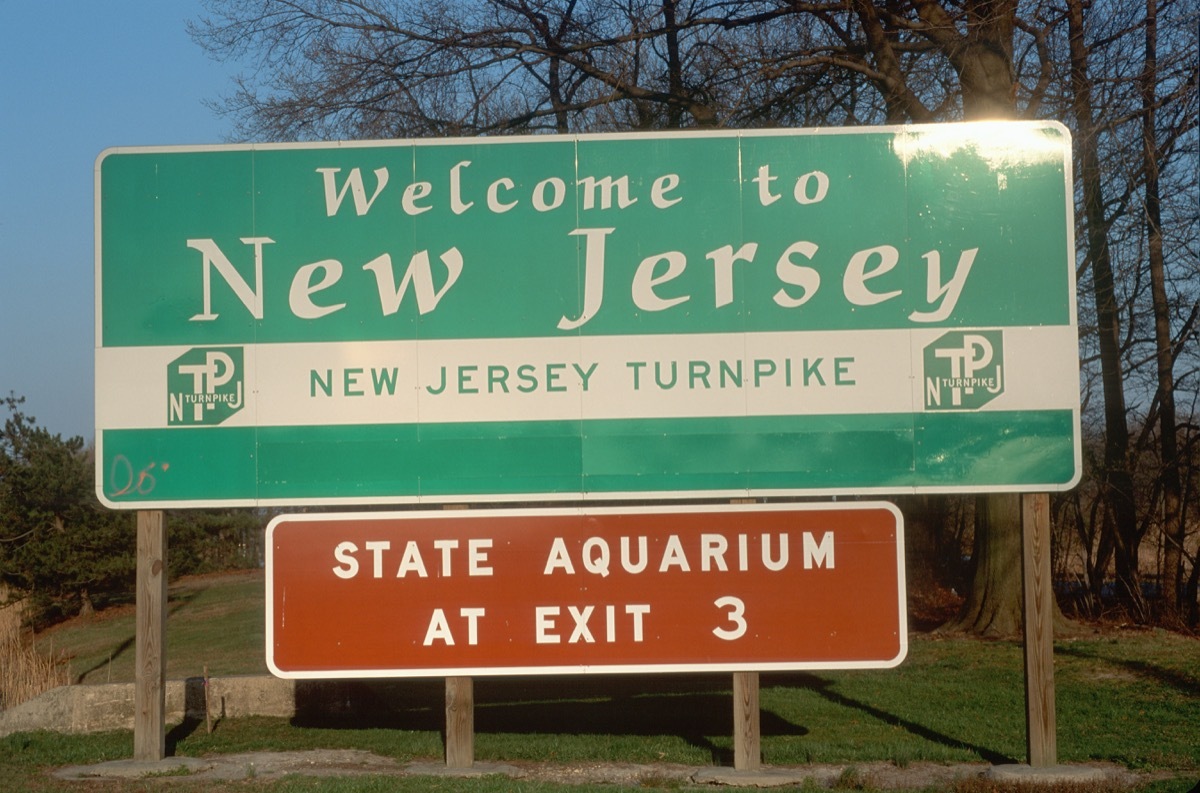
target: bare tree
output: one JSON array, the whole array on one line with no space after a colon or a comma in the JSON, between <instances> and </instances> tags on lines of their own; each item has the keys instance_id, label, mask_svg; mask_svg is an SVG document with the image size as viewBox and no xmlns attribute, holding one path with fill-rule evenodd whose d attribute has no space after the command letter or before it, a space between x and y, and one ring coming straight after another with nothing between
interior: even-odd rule
<instances>
[{"instance_id":1,"label":"bare tree","mask_svg":"<svg viewBox=\"0 0 1200 793\"><path fill-rule=\"evenodd\" d=\"M1086 558L1089 589L1096 598L1113 563L1126 606L1139 618L1150 616L1139 586L1142 540L1161 526L1165 572L1176 592L1195 588L1194 488L1189 480L1198 375L1195 349L1197 283L1195 10L1176 0L1139 4L1097 0L500 0L206 0L208 15L191 26L194 38L216 57L251 66L219 108L235 121L237 137L272 140L580 132L701 127L761 127L923 122L987 118L1054 117L1071 125L1076 143L1081 345L1083 349L1087 480L1076 497L1057 502ZM1018 631L1021 595L1012 560L1021 540L1014 496L994 496L980 502L973 558L977 571L960 626L1007 635ZM912 500L931 520L947 512L925 498Z\"/></svg>"}]
</instances>

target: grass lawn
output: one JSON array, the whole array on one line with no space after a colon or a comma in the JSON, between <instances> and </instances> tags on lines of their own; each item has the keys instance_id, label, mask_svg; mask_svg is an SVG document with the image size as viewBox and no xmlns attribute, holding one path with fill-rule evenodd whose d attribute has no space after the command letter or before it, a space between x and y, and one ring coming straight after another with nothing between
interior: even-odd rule
<instances>
[{"instance_id":1,"label":"grass lawn","mask_svg":"<svg viewBox=\"0 0 1200 793\"><path fill-rule=\"evenodd\" d=\"M923 762L1019 763L1026 758L1021 644L914 634L908 658L898 669L761 675L762 753L770 765L890 761L902 766ZM729 675L599 676L476 679L476 758L489 761L677 763L696 766L732 764L732 707ZM1114 763L1142 772L1160 772L1166 779L1145 789L1187 792L1200 776L1200 640L1162 631L1107 631L1057 641L1055 649L1058 759L1064 763ZM254 718L222 720L212 735L193 725L173 728L167 740L176 755L319 748L360 748L402 760L440 760L443 695L441 680L349 684L350 695L388 703L353 721ZM175 679L199 674L206 663L212 675L264 673L263 578L257 573L185 581L171 589L167 674ZM46 767L130 757L133 742L129 732L87 736L27 734L0 739L0 789L65 790L43 774ZM85 682L126 681L133 679L133 615L131 611L61 626L38 640L73 655L72 677ZM533 782L438 780L409 788L396 779L325 782L302 780L251 784L247 790L559 790ZM186 780L171 780L172 790L188 790ZM105 790L104 783L88 782L87 790Z\"/></svg>"},{"instance_id":2,"label":"grass lawn","mask_svg":"<svg viewBox=\"0 0 1200 793\"><path fill-rule=\"evenodd\" d=\"M201 675L207 663L210 675L268 674L265 662L265 585L262 570L185 579L171 586L168 599L167 676L172 680ZM39 637L39 646L56 653L64 652L70 657L71 679L79 683L132 682L134 678L135 611L132 605L108 612L102 612L57 626Z\"/></svg>"}]
</instances>

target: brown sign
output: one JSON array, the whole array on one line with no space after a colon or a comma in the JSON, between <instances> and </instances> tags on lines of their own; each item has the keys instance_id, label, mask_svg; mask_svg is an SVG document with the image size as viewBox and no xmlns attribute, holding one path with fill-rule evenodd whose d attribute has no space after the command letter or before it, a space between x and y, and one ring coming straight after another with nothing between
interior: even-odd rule
<instances>
[{"instance_id":1,"label":"brown sign","mask_svg":"<svg viewBox=\"0 0 1200 793\"><path fill-rule=\"evenodd\" d=\"M902 661L907 649L901 515L890 503L741 505L289 515L276 518L267 528L267 662L274 674L289 678L541 674L590 672L747 671L891 667Z\"/></svg>"}]
</instances>

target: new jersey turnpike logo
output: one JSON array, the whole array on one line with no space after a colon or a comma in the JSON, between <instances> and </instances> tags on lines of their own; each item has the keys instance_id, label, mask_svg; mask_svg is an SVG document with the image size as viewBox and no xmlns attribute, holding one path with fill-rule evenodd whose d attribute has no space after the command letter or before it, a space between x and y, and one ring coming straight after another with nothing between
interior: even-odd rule
<instances>
[{"instance_id":1,"label":"new jersey turnpike logo","mask_svg":"<svg viewBox=\"0 0 1200 793\"><path fill-rule=\"evenodd\" d=\"M924 403L926 410L968 410L980 408L1001 394L1004 390L1003 369L1003 340L1001 330L988 331L958 331L947 333L924 349L925 394Z\"/></svg>"},{"instance_id":2,"label":"new jersey turnpike logo","mask_svg":"<svg viewBox=\"0 0 1200 793\"><path fill-rule=\"evenodd\" d=\"M168 395L168 425L218 425L244 407L244 384L243 351L240 347L193 348L169 364L167 377Z\"/></svg>"}]
</instances>

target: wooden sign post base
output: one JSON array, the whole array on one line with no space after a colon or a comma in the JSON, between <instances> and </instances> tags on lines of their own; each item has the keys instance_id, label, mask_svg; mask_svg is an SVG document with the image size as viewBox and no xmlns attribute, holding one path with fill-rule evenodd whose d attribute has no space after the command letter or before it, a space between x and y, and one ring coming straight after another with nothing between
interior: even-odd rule
<instances>
[{"instance_id":1,"label":"wooden sign post base","mask_svg":"<svg viewBox=\"0 0 1200 793\"><path fill-rule=\"evenodd\" d=\"M135 677L134 761L159 761L165 757L165 682L166 658L165 645L167 605L167 545L165 524L162 511L144 511L138 511L137 521Z\"/></svg>"},{"instance_id":2,"label":"wooden sign post base","mask_svg":"<svg viewBox=\"0 0 1200 793\"><path fill-rule=\"evenodd\" d=\"M757 771L761 765L760 717L759 694L759 672L740 672L733 674L734 757L734 766L736 771Z\"/></svg>"},{"instance_id":3,"label":"wooden sign post base","mask_svg":"<svg viewBox=\"0 0 1200 793\"><path fill-rule=\"evenodd\" d=\"M1056 765L1056 721L1053 658L1054 602L1051 572L1049 496L1044 493L1022 495L1025 679L1026 685L1028 762L1032 767L1044 768Z\"/></svg>"},{"instance_id":4,"label":"wooden sign post base","mask_svg":"<svg viewBox=\"0 0 1200 793\"><path fill-rule=\"evenodd\" d=\"M474 700L473 677L446 677L445 682L445 750L447 767L456 769L471 768L474 763Z\"/></svg>"}]
</instances>

